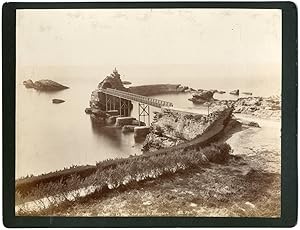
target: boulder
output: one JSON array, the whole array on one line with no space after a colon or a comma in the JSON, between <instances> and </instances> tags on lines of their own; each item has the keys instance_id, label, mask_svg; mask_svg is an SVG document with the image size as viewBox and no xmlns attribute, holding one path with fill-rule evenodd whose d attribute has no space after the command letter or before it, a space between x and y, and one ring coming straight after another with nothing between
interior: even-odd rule
<instances>
[{"instance_id":1,"label":"boulder","mask_svg":"<svg viewBox=\"0 0 300 230\"><path fill-rule=\"evenodd\" d=\"M59 104L65 102L64 100L60 99L52 99L52 103L57 104Z\"/></svg>"},{"instance_id":2,"label":"boulder","mask_svg":"<svg viewBox=\"0 0 300 230\"><path fill-rule=\"evenodd\" d=\"M234 90L230 92L230 94L235 95L237 95L238 97L239 93L239 89L235 90Z\"/></svg>"}]
</instances>

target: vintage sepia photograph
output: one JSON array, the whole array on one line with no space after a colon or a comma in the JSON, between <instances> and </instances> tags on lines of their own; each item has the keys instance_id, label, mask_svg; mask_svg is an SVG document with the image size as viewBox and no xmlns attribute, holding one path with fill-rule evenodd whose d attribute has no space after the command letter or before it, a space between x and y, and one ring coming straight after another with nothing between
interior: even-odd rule
<instances>
[{"instance_id":1,"label":"vintage sepia photograph","mask_svg":"<svg viewBox=\"0 0 300 230\"><path fill-rule=\"evenodd\" d=\"M281 218L281 151L282 43L282 9L194 8L121 8L117 9L16 9L16 91L15 212L15 216L110 217L250 217Z\"/></svg>"}]
</instances>

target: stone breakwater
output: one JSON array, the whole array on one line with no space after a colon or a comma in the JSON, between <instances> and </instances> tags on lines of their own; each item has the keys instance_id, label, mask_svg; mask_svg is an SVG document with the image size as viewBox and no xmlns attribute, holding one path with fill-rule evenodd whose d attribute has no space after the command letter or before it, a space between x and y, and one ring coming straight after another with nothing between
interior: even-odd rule
<instances>
[{"instance_id":1,"label":"stone breakwater","mask_svg":"<svg viewBox=\"0 0 300 230\"><path fill-rule=\"evenodd\" d=\"M186 86L183 86L179 84L156 84L152 85L148 85L134 86L128 88L129 92L145 96L150 96L162 94L173 93L187 92L193 90Z\"/></svg>"},{"instance_id":2,"label":"stone breakwater","mask_svg":"<svg viewBox=\"0 0 300 230\"><path fill-rule=\"evenodd\" d=\"M232 108L219 107L218 109L207 115L197 114L188 114L184 112L171 110L169 109L164 109L160 112L156 113L153 121L151 127L150 132L147 136L143 146L143 151L153 151L161 149L169 148L187 142L191 141L199 137L208 132L211 132L211 137L218 134L223 128L224 121L231 117ZM217 121L223 121L218 124L217 125Z\"/></svg>"}]
</instances>

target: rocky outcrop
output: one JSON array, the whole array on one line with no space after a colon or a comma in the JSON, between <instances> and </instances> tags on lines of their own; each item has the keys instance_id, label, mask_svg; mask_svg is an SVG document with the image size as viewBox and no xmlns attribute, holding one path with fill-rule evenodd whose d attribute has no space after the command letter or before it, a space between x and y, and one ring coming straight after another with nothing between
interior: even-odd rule
<instances>
[{"instance_id":1,"label":"rocky outcrop","mask_svg":"<svg viewBox=\"0 0 300 230\"><path fill-rule=\"evenodd\" d=\"M189 99L187 100L189 100L196 104L202 104L206 102L214 100L213 96L215 92L211 91L202 90L198 90L197 92L192 95L193 97Z\"/></svg>"},{"instance_id":2,"label":"rocky outcrop","mask_svg":"<svg viewBox=\"0 0 300 230\"><path fill-rule=\"evenodd\" d=\"M211 108L222 106L234 107L234 113L248 114L249 115L255 116L261 118L269 118L273 119L278 120L281 118L281 100L279 96L273 96L271 97L254 97L240 98L236 100L227 100L213 101L213 103L210 103ZM204 103L204 105L208 105L208 103Z\"/></svg>"},{"instance_id":3,"label":"rocky outcrop","mask_svg":"<svg viewBox=\"0 0 300 230\"><path fill-rule=\"evenodd\" d=\"M167 109L163 109L162 112L155 113L154 121L152 122L150 132L147 136L143 146L143 151L152 151L164 148L172 147L194 139L202 135L208 131L213 132L213 124L220 119L224 119L223 114L232 114L227 112L227 108L223 107L222 109L216 110L208 115L196 114L189 114L185 112L178 111ZM218 133L212 133L212 136L216 134Z\"/></svg>"},{"instance_id":4,"label":"rocky outcrop","mask_svg":"<svg viewBox=\"0 0 300 230\"><path fill-rule=\"evenodd\" d=\"M190 87L179 85L181 84L157 84L153 85L147 85L128 87L129 92L145 96L150 96L162 94L173 93L178 93L187 91L189 88Z\"/></svg>"},{"instance_id":5,"label":"rocky outcrop","mask_svg":"<svg viewBox=\"0 0 300 230\"><path fill-rule=\"evenodd\" d=\"M106 77L103 81L98 84L98 88L109 88L116 89L120 90L127 91L127 90L124 86L121 80L121 76L118 72L116 68L113 71L113 73Z\"/></svg>"},{"instance_id":6,"label":"rocky outcrop","mask_svg":"<svg viewBox=\"0 0 300 230\"><path fill-rule=\"evenodd\" d=\"M59 104L65 102L64 100L60 99L52 99L52 103L57 104Z\"/></svg>"},{"instance_id":7,"label":"rocky outcrop","mask_svg":"<svg viewBox=\"0 0 300 230\"><path fill-rule=\"evenodd\" d=\"M70 88L68 87L51 80L46 79L42 80L39 80L34 82L30 79L23 82L26 88L33 88L40 91L55 91L62 90Z\"/></svg>"},{"instance_id":8,"label":"rocky outcrop","mask_svg":"<svg viewBox=\"0 0 300 230\"><path fill-rule=\"evenodd\" d=\"M114 69L112 74L106 77L103 81L98 84L98 88L92 92L90 102L90 108L91 110L95 110L102 111L102 114L107 114L110 116L116 116L120 114L120 112L118 108L120 108L120 100L116 100L115 103L115 109L113 110L108 110L108 108L106 108L106 98L105 94L99 92L98 89L104 88L103 89L109 88L116 89L123 91L128 91L128 89L124 87L124 86L121 80L121 76L116 69ZM127 116L129 115L128 110L125 110L126 114L123 114L124 110L122 114ZM93 113L94 114L97 116L97 114ZM132 105L131 103L131 107L132 109Z\"/></svg>"},{"instance_id":9,"label":"rocky outcrop","mask_svg":"<svg viewBox=\"0 0 300 230\"><path fill-rule=\"evenodd\" d=\"M238 96L239 94L239 89L238 89L231 91L230 94Z\"/></svg>"}]
</instances>

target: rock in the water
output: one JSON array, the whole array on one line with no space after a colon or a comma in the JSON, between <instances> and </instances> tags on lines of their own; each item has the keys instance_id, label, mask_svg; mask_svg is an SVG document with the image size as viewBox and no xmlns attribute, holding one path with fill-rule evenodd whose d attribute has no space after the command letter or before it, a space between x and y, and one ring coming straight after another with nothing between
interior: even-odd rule
<instances>
[{"instance_id":1,"label":"rock in the water","mask_svg":"<svg viewBox=\"0 0 300 230\"><path fill-rule=\"evenodd\" d=\"M252 93L250 92L242 92L243 94L248 95L252 95Z\"/></svg>"},{"instance_id":2,"label":"rock in the water","mask_svg":"<svg viewBox=\"0 0 300 230\"><path fill-rule=\"evenodd\" d=\"M224 91L218 91L215 93L223 94L227 92Z\"/></svg>"},{"instance_id":3,"label":"rock in the water","mask_svg":"<svg viewBox=\"0 0 300 230\"><path fill-rule=\"evenodd\" d=\"M117 70L118 69L114 69L112 74L106 77L103 81L98 84L98 89L94 90L92 93L90 103L90 107L93 109L99 109L103 111L108 111L106 110L114 108L118 109L118 110L117 114L114 110L111 115L116 115L121 113L119 109L121 106L120 102L121 103L118 99L114 101L114 107L111 107L107 108L107 99L105 94L100 92L99 93L99 89L106 89L108 88L115 89L123 91L128 91L128 89L124 87L123 83L122 83L120 75ZM130 108L125 110L121 115L128 116L130 115L130 110L131 110L133 106L131 102L127 102L130 104Z\"/></svg>"},{"instance_id":4,"label":"rock in the water","mask_svg":"<svg viewBox=\"0 0 300 230\"><path fill-rule=\"evenodd\" d=\"M208 101L214 100L213 99L214 92L210 91L202 90L204 91L199 91L196 93L194 93L192 98L187 100L193 101L191 102L198 104L202 104Z\"/></svg>"},{"instance_id":5,"label":"rock in the water","mask_svg":"<svg viewBox=\"0 0 300 230\"><path fill-rule=\"evenodd\" d=\"M234 90L230 92L230 94L235 95L237 95L238 97L239 93L239 89L235 90Z\"/></svg>"},{"instance_id":6,"label":"rock in the water","mask_svg":"<svg viewBox=\"0 0 300 230\"><path fill-rule=\"evenodd\" d=\"M34 82L34 84L32 80L30 80L24 81L23 84L24 84L26 88L33 88L40 91L56 91L66 89L70 88L69 87L62 85L54 81L46 79L42 79L44 80L39 80Z\"/></svg>"},{"instance_id":7,"label":"rock in the water","mask_svg":"<svg viewBox=\"0 0 300 230\"><path fill-rule=\"evenodd\" d=\"M125 91L127 90L124 86L121 80L120 76L122 76L118 73L117 69L114 69L112 74L106 77L103 81L99 83L98 88L104 88L102 89L111 88Z\"/></svg>"},{"instance_id":8,"label":"rock in the water","mask_svg":"<svg viewBox=\"0 0 300 230\"><path fill-rule=\"evenodd\" d=\"M59 104L65 102L64 100L60 99L52 99L52 103L57 104Z\"/></svg>"}]
</instances>

